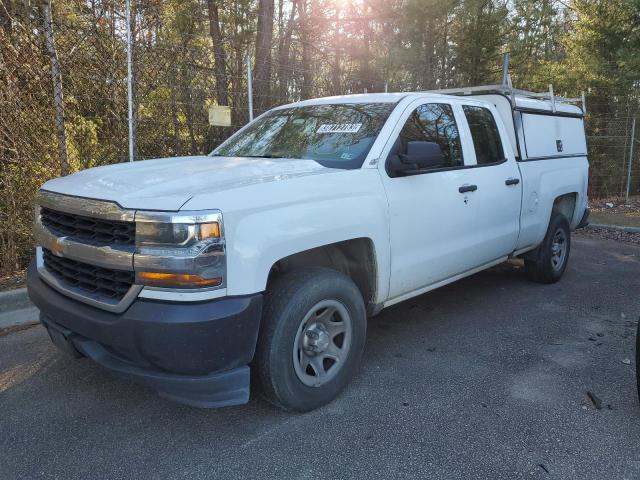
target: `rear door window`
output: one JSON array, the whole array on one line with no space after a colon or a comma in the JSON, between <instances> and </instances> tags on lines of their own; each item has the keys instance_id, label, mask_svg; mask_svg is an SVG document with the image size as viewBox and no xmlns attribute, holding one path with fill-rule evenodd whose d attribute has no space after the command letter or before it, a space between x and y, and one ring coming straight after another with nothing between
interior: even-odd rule
<instances>
[{"instance_id":1,"label":"rear door window","mask_svg":"<svg viewBox=\"0 0 640 480\"><path fill-rule=\"evenodd\" d=\"M502 142L498 128L493 115L489 109L483 107L464 105L463 110L467 120L471 133L478 165L489 165L503 162L505 158Z\"/></svg>"}]
</instances>

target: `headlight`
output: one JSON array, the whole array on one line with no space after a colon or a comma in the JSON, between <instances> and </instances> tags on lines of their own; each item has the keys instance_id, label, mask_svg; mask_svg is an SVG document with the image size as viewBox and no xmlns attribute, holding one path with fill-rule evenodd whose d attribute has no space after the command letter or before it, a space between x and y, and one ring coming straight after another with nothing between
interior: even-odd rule
<instances>
[{"instance_id":1,"label":"headlight","mask_svg":"<svg viewBox=\"0 0 640 480\"><path fill-rule=\"evenodd\" d=\"M208 212L188 212L176 214L157 212L136 212L136 253L134 257L134 268L136 272L136 283L153 287L185 289L202 288L219 288L224 286L226 269L225 248L222 224L222 215L218 210Z\"/></svg>"},{"instance_id":2,"label":"headlight","mask_svg":"<svg viewBox=\"0 0 640 480\"><path fill-rule=\"evenodd\" d=\"M179 251L179 254L186 254L197 253L198 249L220 238L220 224L216 222L199 224L171 223L145 223L141 222L136 224L136 242L140 251L157 251L158 247L167 247L171 251Z\"/></svg>"}]
</instances>

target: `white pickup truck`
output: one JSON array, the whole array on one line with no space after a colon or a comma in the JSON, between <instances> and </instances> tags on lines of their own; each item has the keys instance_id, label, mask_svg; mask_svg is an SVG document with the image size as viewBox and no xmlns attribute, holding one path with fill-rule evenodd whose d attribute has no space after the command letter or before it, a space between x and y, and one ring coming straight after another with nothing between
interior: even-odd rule
<instances>
[{"instance_id":1,"label":"white pickup truck","mask_svg":"<svg viewBox=\"0 0 640 480\"><path fill-rule=\"evenodd\" d=\"M569 256L571 231L585 224L587 217L588 160L582 109L556 98L534 99L502 87L442 93L371 94L314 99L275 108L249 123L209 155L153 160L99 167L47 182L37 196L35 235L39 246L28 276L28 290L54 343L71 354L90 358L117 374L148 384L165 397L203 408L248 402L250 378L269 401L288 411L307 411L331 401L356 373L365 342L367 319L382 309L516 257L524 258L526 275L536 282L553 283L563 275Z\"/></svg>"}]
</instances>

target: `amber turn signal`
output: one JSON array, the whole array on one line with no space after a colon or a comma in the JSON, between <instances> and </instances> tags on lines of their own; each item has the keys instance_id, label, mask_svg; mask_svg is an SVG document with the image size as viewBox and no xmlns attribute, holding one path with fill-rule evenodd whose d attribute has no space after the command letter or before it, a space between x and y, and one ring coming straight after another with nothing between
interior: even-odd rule
<instances>
[{"instance_id":1,"label":"amber turn signal","mask_svg":"<svg viewBox=\"0 0 640 480\"><path fill-rule=\"evenodd\" d=\"M204 278L198 275L186 274L180 274L156 272L137 272L136 277L137 283L149 286L165 287L172 288L203 288L220 286L222 283L222 277L217 277L209 279Z\"/></svg>"},{"instance_id":2,"label":"amber turn signal","mask_svg":"<svg viewBox=\"0 0 640 480\"><path fill-rule=\"evenodd\" d=\"M200 233L200 240L211 238L220 238L220 227L219 223L215 222L216 223L204 223L199 225Z\"/></svg>"}]
</instances>

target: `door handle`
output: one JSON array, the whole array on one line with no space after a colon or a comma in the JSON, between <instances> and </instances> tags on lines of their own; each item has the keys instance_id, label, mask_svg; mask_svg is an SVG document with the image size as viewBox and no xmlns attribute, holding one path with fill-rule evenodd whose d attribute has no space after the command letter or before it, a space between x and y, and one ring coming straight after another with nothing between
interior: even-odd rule
<instances>
[{"instance_id":1,"label":"door handle","mask_svg":"<svg viewBox=\"0 0 640 480\"><path fill-rule=\"evenodd\" d=\"M520 183L520 179L518 178L510 178L505 181L505 185L510 186L518 185Z\"/></svg>"},{"instance_id":2,"label":"door handle","mask_svg":"<svg viewBox=\"0 0 640 480\"><path fill-rule=\"evenodd\" d=\"M459 192L462 193L474 192L478 189L477 185L464 185L460 187L459 188Z\"/></svg>"}]
</instances>

